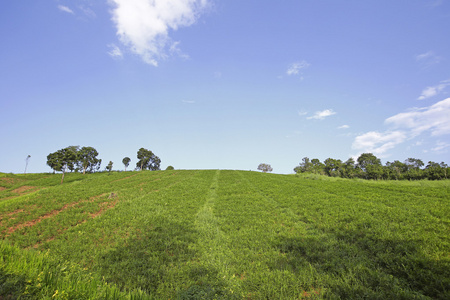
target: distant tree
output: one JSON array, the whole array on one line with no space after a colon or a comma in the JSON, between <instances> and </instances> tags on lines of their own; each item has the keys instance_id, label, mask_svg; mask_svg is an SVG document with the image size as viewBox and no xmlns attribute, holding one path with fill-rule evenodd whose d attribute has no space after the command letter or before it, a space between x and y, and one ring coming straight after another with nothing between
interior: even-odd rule
<instances>
[{"instance_id":1,"label":"distant tree","mask_svg":"<svg viewBox=\"0 0 450 300\"><path fill-rule=\"evenodd\" d=\"M261 165L260 163L257 169L265 173L270 172L274 171L273 170L271 166L270 165L270 164L261 163Z\"/></svg>"},{"instance_id":2,"label":"distant tree","mask_svg":"<svg viewBox=\"0 0 450 300\"><path fill-rule=\"evenodd\" d=\"M131 160L129 157L125 157L124 159L123 157L122 163L123 163L125 167L125 172L127 167L128 167Z\"/></svg>"},{"instance_id":3,"label":"distant tree","mask_svg":"<svg viewBox=\"0 0 450 300\"><path fill-rule=\"evenodd\" d=\"M408 169L407 165L397 160L393 161L395 162L387 162L385 167L384 170L384 176L382 176L386 179L394 179L396 180L403 179Z\"/></svg>"},{"instance_id":4,"label":"distant tree","mask_svg":"<svg viewBox=\"0 0 450 300\"><path fill-rule=\"evenodd\" d=\"M309 158L308 157L304 157L301 163L299 163L299 166L295 167L294 170L297 173L302 173L309 172L311 169L312 165Z\"/></svg>"},{"instance_id":5,"label":"distant tree","mask_svg":"<svg viewBox=\"0 0 450 300\"><path fill-rule=\"evenodd\" d=\"M358 165L365 173L365 177L368 179L381 179L383 174L383 170L381 162L374 154L370 153L363 153L357 158Z\"/></svg>"},{"instance_id":6,"label":"distant tree","mask_svg":"<svg viewBox=\"0 0 450 300\"><path fill-rule=\"evenodd\" d=\"M324 162L324 169L325 171L328 176L337 177L341 176L341 173L343 165L341 160L337 159L327 158Z\"/></svg>"},{"instance_id":7,"label":"distant tree","mask_svg":"<svg viewBox=\"0 0 450 300\"><path fill-rule=\"evenodd\" d=\"M165 169L168 170L174 170L174 167L173 166L169 166Z\"/></svg>"},{"instance_id":8,"label":"distant tree","mask_svg":"<svg viewBox=\"0 0 450 300\"><path fill-rule=\"evenodd\" d=\"M78 168L83 170L83 174L87 173L85 171L92 172L100 169L101 159L97 158L98 153L96 149L92 147L82 147L77 153L77 160Z\"/></svg>"},{"instance_id":9,"label":"distant tree","mask_svg":"<svg viewBox=\"0 0 450 300\"><path fill-rule=\"evenodd\" d=\"M28 155L26 159L26 164L24 174L26 174L26 172L29 160L31 156L32 155Z\"/></svg>"},{"instance_id":10,"label":"distant tree","mask_svg":"<svg viewBox=\"0 0 450 300\"><path fill-rule=\"evenodd\" d=\"M324 175L325 173L325 165L322 163L321 163L319 159L316 158L311 160L311 166L310 170L312 173Z\"/></svg>"},{"instance_id":11,"label":"distant tree","mask_svg":"<svg viewBox=\"0 0 450 300\"><path fill-rule=\"evenodd\" d=\"M76 154L73 156L71 156L71 160L67 162L67 167L71 172L76 171L78 171L78 168L76 168L79 164L79 160L78 155L80 148L80 146L69 146L65 148L63 149L65 149L71 153Z\"/></svg>"},{"instance_id":12,"label":"distant tree","mask_svg":"<svg viewBox=\"0 0 450 300\"><path fill-rule=\"evenodd\" d=\"M109 172L111 172L113 166L113 162L111 160L106 167L106 170Z\"/></svg>"},{"instance_id":13,"label":"distant tree","mask_svg":"<svg viewBox=\"0 0 450 300\"><path fill-rule=\"evenodd\" d=\"M345 163L344 161L342 168L343 170L341 176L347 178L354 178L356 175L357 177L357 171L355 163L355 161L353 158L349 158Z\"/></svg>"},{"instance_id":14,"label":"distant tree","mask_svg":"<svg viewBox=\"0 0 450 300\"><path fill-rule=\"evenodd\" d=\"M77 159L77 153L73 147L72 145L71 147L67 147L56 152L52 153L47 156L47 165L49 165L54 171L62 171L63 173L61 181L61 185L63 182L66 170L72 168L72 171Z\"/></svg>"},{"instance_id":15,"label":"distant tree","mask_svg":"<svg viewBox=\"0 0 450 300\"><path fill-rule=\"evenodd\" d=\"M141 171L146 169L151 170L160 170L160 165L161 161L158 156L154 155L153 152L144 148L140 148L137 153L138 162L136 163L136 167L141 169Z\"/></svg>"}]
</instances>

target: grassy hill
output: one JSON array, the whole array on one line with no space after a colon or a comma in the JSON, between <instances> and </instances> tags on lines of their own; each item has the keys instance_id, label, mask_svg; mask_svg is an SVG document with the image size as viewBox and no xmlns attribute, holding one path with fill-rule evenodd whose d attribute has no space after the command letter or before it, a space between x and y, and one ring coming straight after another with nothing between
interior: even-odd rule
<instances>
[{"instance_id":1,"label":"grassy hill","mask_svg":"<svg viewBox=\"0 0 450 300\"><path fill-rule=\"evenodd\" d=\"M59 299L363 299L450 299L450 181L423 181L413 182L348 180L314 176L277 175L243 171L220 170L175 170L169 171L120 172L87 174L66 174L64 185L60 183L60 175L42 174L16 175L0 173L0 267L0 299Z\"/></svg>"}]
</instances>

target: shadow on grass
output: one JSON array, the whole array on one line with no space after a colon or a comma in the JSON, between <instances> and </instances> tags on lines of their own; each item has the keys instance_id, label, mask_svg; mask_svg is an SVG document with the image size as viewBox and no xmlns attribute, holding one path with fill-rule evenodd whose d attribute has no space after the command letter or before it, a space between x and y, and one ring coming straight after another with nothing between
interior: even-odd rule
<instances>
[{"instance_id":1,"label":"shadow on grass","mask_svg":"<svg viewBox=\"0 0 450 300\"><path fill-rule=\"evenodd\" d=\"M410 240L397 240L381 239L374 236L363 235L361 232L346 231L336 234L321 234L323 235L297 238L282 238L277 242L277 246L285 255L271 267L278 269L284 269L296 273L312 266L317 273L317 278L324 281L321 284L328 290L328 296L346 299L422 299L428 297L435 299L450 299L450 270L448 262L439 262L429 259L421 250L420 241Z\"/></svg>"},{"instance_id":2,"label":"shadow on grass","mask_svg":"<svg viewBox=\"0 0 450 300\"><path fill-rule=\"evenodd\" d=\"M219 278L217 270L204 267L199 260L196 251L192 250L192 245L197 243L198 236L196 231L182 224L172 222L162 218L153 223L159 226L148 225L138 228L141 233L138 237L127 241L123 246L117 247L99 257L96 268L107 282L114 283L124 290L140 289L152 296L157 298L170 299L231 299L225 290L225 285Z\"/></svg>"},{"instance_id":3,"label":"shadow on grass","mask_svg":"<svg viewBox=\"0 0 450 300\"><path fill-rule=\"evenodd\" d=\"M17 298L24 293L27 284L25 276L21 276L12 274L7 274L2 270L0 270L0 299L19 299Z\"/></svg>"}]
</instances>

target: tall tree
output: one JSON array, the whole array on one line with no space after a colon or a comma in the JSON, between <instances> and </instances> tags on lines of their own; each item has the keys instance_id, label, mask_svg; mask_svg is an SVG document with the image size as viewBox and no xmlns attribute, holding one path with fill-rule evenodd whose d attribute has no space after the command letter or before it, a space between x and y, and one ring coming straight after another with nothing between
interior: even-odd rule
<instances>
[{"instance_id":1,"label":"tall tree","mask_svg":"<svg viewBox=\"0 0 450 300\"><path fill-rule=\"evenodd\" d=\"M336 177L341 175L342 167L342 161L338 159L327 158L324 162L324 169L327 175L330 176Z\"/></svg>"},{"instance_id":2,"label":"tall tree","mask_svg":"<svg viewBox=\"0 0 450 300\"><path fill-rule=\"evenodd\" d=\"M111 160L106 167L106 170L108 170L108 172L111 172L113 166L113 162Z\"/></svg>"},{"instance_id":3,"label":"tall tree","mask_svg":"<svg viewBox=\"0 0 450 300\"><path fill-rule=\"evenodd\" d=\"M101 159L97 158L98 153L96 149L92 147L83 147L78 151L77 156L77 163L79 168L83 170L83 175L86 171L90 172L95 171L99 169L101 164Z\"/></svg>"},{"instance_id":4,"label":"tall tree","mask_svg":"<svg viewBox=\"0 0 450 300\"><path fill-rule=\"evenodd\" d=\"M61 180L61 185L63 182L66 170L72 168L72 170L77 161L77 153L72 145L71 147L66 147L48 155L47 158L47 163L54 171L62 171L63 173Z\"/></svg>"},{"instance_id":5,"label":"tall tree","mask_svg":"<svg viewBox=\"0 0 450 300\"><path fill-rule=\"evenodd\" d=\"M151 170L160 170L160 165L161 161L158 156L157 156L151 151L144 148L140 148L137 153L138 162L136 163L136 167L140 169L141 171L146 169Z\"/></svg>"},{"instance_id":6,"label":"tall tree","mask_svg":"<svg viewBox=\"0 0 450 300\"><path fill-rule=\"evenodd\" d=\"M125 167L125 172L127 167L128 167L131 160L129 157L125 157L124 159L123 157L122 163L123 163Z\"/></svg>"}]
</instances>

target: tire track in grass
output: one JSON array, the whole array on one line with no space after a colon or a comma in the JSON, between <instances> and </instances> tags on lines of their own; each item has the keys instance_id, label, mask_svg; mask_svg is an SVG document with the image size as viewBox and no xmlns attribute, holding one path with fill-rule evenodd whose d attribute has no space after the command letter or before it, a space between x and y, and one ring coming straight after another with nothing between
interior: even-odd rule
<instances>
[{"instance_id":1,"label":"tire track in grass","mask_svg":"<svg viewBox=\"0 0 450 300\"><path fill-rule=\"evenodd\" d=\"M233 277L228 268L233 261L234 254L229 247L229 237L220 229L218 220L214 214L214 208L217 198L217 190L219 187L219 182L220 170L217 170L214 176L204 205L197 213L196 218L195 225L199 233L199 238L198 245L201 252L201 260L212 276L218 276L215 278L222 286L223 292L228 293L233 293L239 283L235 277ZM210 276L208 276L208 280L212 280Z\"/></svg>"}]
</instances>

